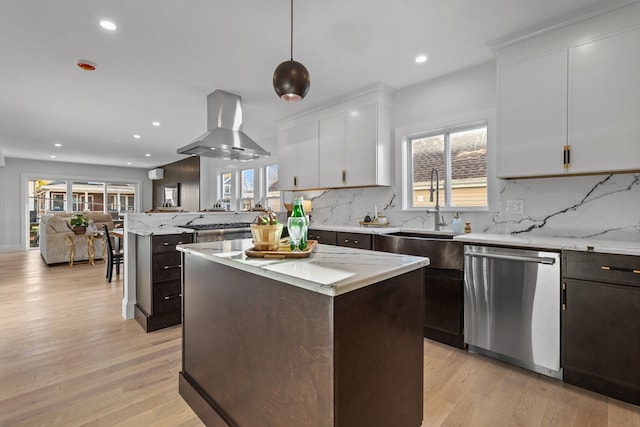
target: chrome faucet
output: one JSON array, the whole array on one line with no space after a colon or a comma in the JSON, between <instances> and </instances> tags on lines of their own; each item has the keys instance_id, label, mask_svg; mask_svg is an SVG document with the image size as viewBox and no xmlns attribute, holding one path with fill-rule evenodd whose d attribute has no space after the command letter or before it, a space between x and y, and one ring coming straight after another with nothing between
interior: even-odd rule
<instances>
[{"instance_id":1,"label":"chrome faucet","mask_svg":"<svg viewBox=\"0 0 640 427\"><path fill-rule=\"evenodd\" d=\"M437 169L433 168L431 171L430 192L430 202L433 202L433 196L434 190L436 193L435 209L434 226L434 230L439 231L441 226L447 225L444 221L443 217L440 216L439 195L439 177ZM436 184L436 189L434 189L434 174L435 172Z\"/></svg>"}]
</instances>

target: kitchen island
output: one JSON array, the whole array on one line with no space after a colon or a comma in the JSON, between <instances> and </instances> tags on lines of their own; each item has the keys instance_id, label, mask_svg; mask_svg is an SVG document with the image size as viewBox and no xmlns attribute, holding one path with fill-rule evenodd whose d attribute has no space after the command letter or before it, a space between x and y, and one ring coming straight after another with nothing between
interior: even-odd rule
<instances>
[{"instance_id":1,"label":"kitchen island","mask_svg":"<svg viewBox=\"0 0 640 427\"><path fill-rule=\"evenodd\" d=\"M423 383L423 275L429 259L319 244L310 257L299 259L248 258L244 251L252 247L251 239L177 246L183 258L183 363L179 386L180 394L208 426L368 426L420 426L422 422Z\"/></svg>"}]
</instances>

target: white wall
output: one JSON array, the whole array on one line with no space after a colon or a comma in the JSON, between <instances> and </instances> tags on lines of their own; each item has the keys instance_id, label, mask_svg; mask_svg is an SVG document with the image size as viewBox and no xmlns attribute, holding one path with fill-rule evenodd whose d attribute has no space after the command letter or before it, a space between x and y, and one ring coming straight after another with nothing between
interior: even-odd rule
<instances>
[{"instance_id":1,"label":"white wall","mask_svg":"<svg viewBox=\"0 0 640 427\"><path fill-rule=\"evenodd\" d=\"M473 232L504 233L529 233L538 235L572 237L597 237L620 240L640 240L640 174L620 174L515 180L496 180L492 183L496 199L492 210L483 212L461 210L462 221L471 221ZM393 124L398 133L435 123L459 124L458 118L472 116L477 113L496 109L496 68L493 61L398 91L394 97ZM401 161L396 154L396 184L390 187L330 190L298 193L313 200L312 223L328 225L348 225L357 226L367 213L373 213L376 204L379 211L385 213L392 225L418 229L433 230L434 215L421 211L402 211ZM524 214L514 214L505 209L509 200L524 201ZM451 222L453 212L443 212L447 225ZM284 201L290 201L295 194L286 192ZM495 132L490 124L489 132Z\"/></svg>"},{"instance_id":2,"label":"white wall","mask_svg":"<svg viewBox=\"0 0 640 427\"><path fill-rule=\"evenodd\" d=\"M27 246L26 226L28 219L28 206L26 197L27 191L26 180L30 178L43 178L64 179L69 178L82 180L140 182L140 193L138 197L141 202L140 209L145 210L151 209L152 199L152 183L148 178L147 169L101 166L48 161L41 161L10 158L5 158L5 165L0 167L0 252L17 251L25 250Z\"/></svg>"}]
</instances>

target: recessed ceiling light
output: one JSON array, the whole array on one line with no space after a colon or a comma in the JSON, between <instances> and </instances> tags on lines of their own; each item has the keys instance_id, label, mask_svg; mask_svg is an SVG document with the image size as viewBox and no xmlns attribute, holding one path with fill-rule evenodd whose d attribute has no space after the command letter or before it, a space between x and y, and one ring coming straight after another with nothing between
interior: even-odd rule
<instances>
[{"instance_id":1,"label":"recessed ceiling light","mask_svg":"<svg viewBox=\"0 0 640 427\"><path fill-rule=\"evenodd\" d=\"M138 134L134 134L133 137L133 138L138 139L142 138L140 137L142 136Z\"/></svg>"},{"instance_id":2,"label":"recessed ceiling light","mask_svg":"<svg viewBox=\"0 0 640 427\"><path fill-rule=\"evenodd\" d=\"M150 157L152 155L150 153L146 153L145 155L146 157Z\"/></svg>"},{"instance_id":3,"label":"recessed ceiling light","mask_svg":"<svg viewBox=\"0 0 640 427\"><path fill-rule=\"evenodd\" d=\"M59 143L55 143L54 146L56 147L60 147L63 145Z\"/></svg>"},{"instance_id":4,"label":"recessed ceiling light","mask_svg":"<svg viewBox=\"0 0 640 427\"><path fill-rule=\"evenodd\" d=\"M54 155L50 155L50 158L54 159L57 157Z\"/></svg>"},{"instance_id":5,"label":"recessed ceiling light","mask_svg":"<svg viewBox=\"0 0 640 427\"><path fill-rule=\"evenodd\" d=\"M415 62L418 63L423 63L427 61L427 56L422 54L417 56L416 55Z\"/></svg>"},{"instance_id":6,"label":"recessed ceiling light","mask_svg":"<svg viewBox=\"0 0 640 427\"><path fill-rule=\"evenodd\" d=\"M100 23L99 23L102 28L111 31L115 31L117 28L116 24L111 21L105 20L101 20Z\"/></svg>"},{"instance_id":7,"label":"recessed ceiling light","mask_svg":"<svg viewBox=\"0 0 640 427\"><path fill-rule=\"evenodd\" d=\"M127 165L132 165L132 162L127 162Z\"/></svg>"},{"instance_id":8,"label":"recessed ceiling light","mask_svg":"<svg viewBox=\"0 0 640 427\"><path fill-rule=\"evenodd\" d=\"M151 125L158 127L156 126L160 126L160 122L155 121L151 123L153 124Z\"/></svg>"}]
</instances>

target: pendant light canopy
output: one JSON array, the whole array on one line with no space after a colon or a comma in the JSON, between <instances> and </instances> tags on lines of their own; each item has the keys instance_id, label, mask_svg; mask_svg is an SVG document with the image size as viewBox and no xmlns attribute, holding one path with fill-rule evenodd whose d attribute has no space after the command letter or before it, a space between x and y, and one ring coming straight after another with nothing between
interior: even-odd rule
<instances>
[{"instance_id":1,"label":"pendant light canopy","mask_svg":"<svg viewBox=\"0 0 640 427\"><path fill-rule=\"evenodd\" d=\"M291 59L283 62L275 69L273 76L273 83L274 89L279 97L286 101L301 101L307 94L310 87L310 76L308 71L304 65L299 62L293 60L293 0L291 0Z\"/></svg>"}]
</instances>

